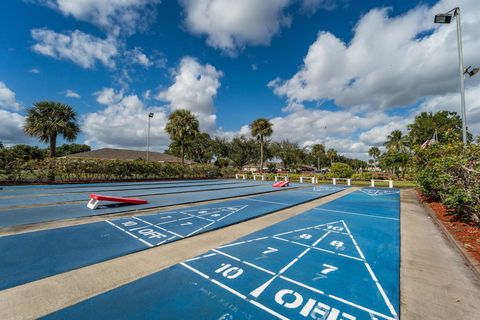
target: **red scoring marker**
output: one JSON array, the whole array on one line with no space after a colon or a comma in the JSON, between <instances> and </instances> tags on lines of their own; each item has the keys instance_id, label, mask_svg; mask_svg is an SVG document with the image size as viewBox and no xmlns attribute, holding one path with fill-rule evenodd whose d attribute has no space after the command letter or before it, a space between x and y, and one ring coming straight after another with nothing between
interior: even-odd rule
<instances>
[{"instance_id":1,"label":"red scoring marker","mask_svg":"<svg viewBox=\"0 0 480 320\"><path fill-rule=\"evenodd\" d=\"M90 194L90 200L88 204L87 205L88 208L92 209L92 210L97 208L101 201L117 202L121 203L138 204L145 204L149 202L145 200L138 198L128 198L124 197L112 196L94 194Z\"/></svg>"},{"instance_id":2,"label":"red scoring marker","mask_svg":"<svg viewBox=\"0 0 480 320\"><path fill-rule=\"evenodd\" d=\"M289 186L289 181L279 181L275 183L271 186L276 187L285 187Z\"/></svg>"}]
</instances>

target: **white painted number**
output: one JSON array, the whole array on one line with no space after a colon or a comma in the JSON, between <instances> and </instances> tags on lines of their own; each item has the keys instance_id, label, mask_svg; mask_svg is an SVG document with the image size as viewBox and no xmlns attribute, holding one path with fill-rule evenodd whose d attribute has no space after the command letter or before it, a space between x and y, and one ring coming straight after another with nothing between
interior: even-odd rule
<instances>
[{"instance_id":1,"label":"white painted number","mask_svg":"<svg viewBox=\"0 0 480 320\"><path fill-rule=\"evenodd\" d=\"M310 234L303 234L299 236L299 238L306 239L307 239L307 240L311 238L313 236Z\"/></svg>"},{"instance_id":2,"label":"white painted number","mask_svg":"<svg viewBox=\"0 0 480 320\"><path fill-rule=\"evenodd\" d=\"M344 228L343 227L339 227L330 225L327 227L327 229L337 231L343 231Z\"/></svg>"},{"instance_id":3,"label":"white painted number","mask_svg":"<svg viewBox=\"0 0 480 320\"><path fill-rule=\"evenodd\" d=\"M276 252L278 251L278 249L270 247L267 247L267 250L263 251L262 254L266 254Z\"/></svg>"},{"instance_id":4,"label":"white painted number","mask_svg":"<svg viewBox=\"0 0 480 320\"><path fill-rule=\"evenodd\" d=\"M321 273L325 275L333 271L339 270L338 269L337 267L326 264L322 264L324 265L322 266L326 268L322 270Z\"/></svg>"},{"instance_id":5,"label":"white painted number","mask_svg":"<svg viewBox=\"0 0 480 320\"><path fill-rule=\"evenodd\" d=\"M185 226L192 225L192 222L188 222L181 224L181 226Z\"/></svg>"},{"instance_id":6,"label":"white painted number","mask_svg":"<svg viewBox=\"0 0 480 320\"><path fill-rule=\"evenodd\" d=\"M315 319L330 320L356 320L356 317L351 315L347 313L331 307L326 304L315 300L310 297L304 305L304 299L301 294L292 290L288 289L281 289L275 296L275 302L284 307L290 309L296 309L300 307L299 313L304 317Z\"/></svg>"},{"instance_id":7,"label":"white painted number","mask_svg":"<svg viewBox=\"0 0 480 320\"><path fill-rule=\"evenodd\" d=\"M137 222L133 221L128 221L121 224L124 226L129 227L137 225Z\"/></svg>"},{"instance_id":8,"label":"white painted number","mask_svg":"<svg viewBox=\"0 0 480 320\"><path fill-rule=\"evenodd\" d=\"M230 279L234 279L241 275L243 273L243 269L237 267L233 267L229 264L222 263L220 268L216 270L215 269L215 273L221 273L225 278Z\"/></svg>"},{"instance_id":9,"label":"white painted number","mask_svg":"<svg viewBox=\"0 0 480 320\"><path fill-rule=\"evenodd\" d=\"M138 232L144 236L146 236L150 239L155 238L163 238L167 236L159 232L152 229L143 229L138 231Z\"/></svg>"},{"instance_id":10,"label":"white painted number","mask_svg":"<svg viewBox=\"0 0 480 320\"><path fill-rule=\"evenodd\" d=\"M330 242L330 245L334 246L337 249L341 249L339 248L343 247L344 243L341 241L333 240L335 241Z\"/></svg>"}]
</instances>

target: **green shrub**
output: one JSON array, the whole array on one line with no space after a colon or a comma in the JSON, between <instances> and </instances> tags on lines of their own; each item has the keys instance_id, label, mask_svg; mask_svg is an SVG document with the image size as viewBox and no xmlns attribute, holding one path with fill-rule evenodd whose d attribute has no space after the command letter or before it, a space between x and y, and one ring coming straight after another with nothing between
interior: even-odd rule
<instances>
[{"instance_id":1,"label":"green shrub","mask_svg":"<svg viewBox=\"0 0 480 320\"><path fill-rule=\"evenodd\" d=\"M359 173L355 173L350 177L355 180L366 181L370 181L372 178L372 173L370 172L361 172Z\"/></svg>"},{"instance_id":2,"label":"green shrub","mask_svg":"<svg viewBox=\"0 0 480 320\"><path fill-rule=\"evenodd\" d=\"M354 171L348 164L344 163L333 163L331 167L330 175L333 177L338 178L350 178L354 172Z\"/></svg>"},{"instance_id":3,"label":"green shrub","mask_svg":"<svg viewBox=\"0 0 480 320\"><path fill-rule=\"evenodd\" d=\"M461 141L451 141L445 144L436 144L424 149L420 149L416 150L416 179L422 192L431 199L435 201L441 201L459 220L480 224L480 146L472 144L464 148Z\"/></svg>"}]
</instances>

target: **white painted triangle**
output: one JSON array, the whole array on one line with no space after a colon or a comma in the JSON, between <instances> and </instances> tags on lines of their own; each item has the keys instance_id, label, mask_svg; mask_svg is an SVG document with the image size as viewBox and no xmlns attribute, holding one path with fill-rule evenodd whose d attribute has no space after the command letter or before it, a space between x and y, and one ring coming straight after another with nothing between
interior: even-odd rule
<instances>
[{"instance_id":1,"label":"white painted triangle","mask_svg":"<svg viewBox=\"0 0 480 320\"><path fill-rule=\"evenodd\" d=\"M370 196L375 197L388 195L395 194L399 194L399 191L397 190L387 190L377 189L363 188L365 189L361 189L360 191Z\"/></svg>"}]
</instances>

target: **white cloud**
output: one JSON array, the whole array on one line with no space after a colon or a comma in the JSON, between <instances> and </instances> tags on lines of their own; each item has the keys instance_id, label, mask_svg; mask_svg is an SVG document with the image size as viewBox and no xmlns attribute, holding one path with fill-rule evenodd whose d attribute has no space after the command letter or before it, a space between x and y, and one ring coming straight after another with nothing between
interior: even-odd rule
<instances>
[{"instance_id":1,"label":"white cloud","mask_svg":"<svg viewBox=\"0 0 480 320\"><path fill-rule=\"evenodd\" d=\"M433 14L447 11L458 4L452 0L440 1L434 8L420 6L400 16L390 17L391 9L373 9L362 17L354 29L354 35L351 41L347 44L329 32L319 32L317 39L310 47L299 71L289 80L276 79L268 84L277 95L282 95L293 101L320 101L324 99L333 99L337 105L358 110L375 110L412 104L426 96L458 91L456 30L454 25L433 25ZM462 18L464 57L467 65L480 65L480 35L480 3L476 0L464 0L462 4Z\"/></svg>"},{"instance_id":2,"label":"white cloud","mask_svg":"<svg viewBox=\"0 0 480 320\"><path fill-rule=\"evenodd\" d=\"M107 107L94 113L89 113L84 116L82 130L86 136L86 143L99 147L117 147L139 149L146 149L148 118L148 113L152 112L156 115L151 119L150 142L151 150L163 150L168 146L169 138L164 129L168 118L168 114L165 108L157 106L147 106L141 101L137 95L126 95L111 88L106 88L95 94L97 98L97 102Z\"/></svg>"},{"instance_id":3,"label":"white cloud","mask_svg":"<svg viewBox=\"0 0 480 320\"><path fill-rule=\"evenodd\" d=\"M285 115L275 117L270 119L273 125L273 134L271 138L274 141L280 141L286 139L298 143L302 146L307 146L322 142L328 148L335 148L341 155L367 160L368 158L368 150L371 146L383 143L386 135L390 133L389 129L394 127L397 123L404 128L407 121L398 116L389 116L382 112L368 113L355 113L348 111L335 111L307 108L300 104L294 103L284 108ZM217 134L230 139L235 136L241 135L250 136L250 130L248 125L243 125L238 132L229 132L217 131ZM373 135L374 131L382 135L380 137Z\"/></svg>"},{"instance_id":4,"label":"white cloud","mask_svg":"<svg viewBox=\"0 0 480 320\"><path fill-rule=\"evenodd\" d=\"M370 146L382 146L385 141L387 136L394 130L401 130L405 135L407 132L407 125L413 122L413 117L409 117L403 118L397 117L396 119L392 119L391 121L387 123L382 125L376 126L367 131L362 132L359 137L360 141Z\"/></svg>"},{"instance_id":5,"label":"white cloud","mask_svg":"<svg viewBox=\"0 0 480 320\"><path fill-rule=\"evenodd\" d=\"M0 108L7 109L12 109L16 111L20 110L21 109L21 105L16 101L16 96L14 92L7 87L5 83L0 81Z\"/></svg>"},{"instance_id":6,"label":"white cloud","mask_svg":"<svg viewBox=\"0 0 480 320\"><path fill-rule=\"evenodd\" d=\"M142 66L146 68L148 68L153 65L153 63L149 58L147 55L142 52L141 48L137 47L134 48L126 52L125 54L127 61L131 64L137 64Z\"/></svg>"},{"instance_id":7,"label":"white cloud","mask_svg":"<svg viewBox=\"0 0 480 320\"><path fill-rule=\"evenodd\" d=\"M21 109L21 105L17 102L15 93L7 87L5 83L0 81L0 142L6 145L29 142L30 139L23 133L23 129L24 117L20 114L16 112L12 112L7 109L18 111Z\"/></svg>"},{"instance_id":8,"label":"white cloud","mask_svg":"<svg viewBox=\"0 0 480 320\"><path fill-rule=\"evenodd\" d=\"M181 61L178 69L174 73L174 83L167 89L159 93L158 98L169 102L171 110L184 109L190 110L199 120L201 129L205 131L212 132L216 126L216 116L214 113L214 105L213 100L217 93L223 73L211 65L207 64L203 65L193 58L189 57L184 57Z\"/></svg>"},{"instance_id":9,"label":"white cloud","mask_svg":"<svg viewBox=\"0 0 480 320\"><path fill-rule=\"evenodd\" d=\"M14 112L10 112L5 110L0 110L0 123L3 125L0 125L0 142L4 144L8 145L12 144L25 143L31 140L24 135L23 129L24 117L18 113Z\"/></svg>"},{"instance_id":10,"label":"white cloud","mask_svg":"<svg viewBox=\"0 0 480 320\"><path fill-rule=\"evenodd\" d=\"M475 136L480 135L480 84L477 78L475 85L467 87L465 94L466 116L468 130ZM460 97L459 93L447 93L447 94L430 97L421 104L417 114L424 111L431 112L435 112L443 110L454 111L461 116ZM470 80L467 76L466 82Z\"/></svg>"},{"instance_id":11,"label":"white cloud","mask_svg":"<svg viewBox=\"0 0 480 320\"><path fill-rule=\"evenodd\" d=\"M81 96L76 92L70 89L67 89L65 92L65 97L76 98L81 98Z\"/></svg>"},{"instance_id":12,"label":"white cloud","mask_svg":"<svg viewBox=\"0 0 480 320\"><path fill-rule=\"evenodd\" d=\"M61 12L64 16L71 16L77 19L91 23L111 33L117 34L123 32L131 34L138 30L142 31L156 18L156 7L160 2L160 0L62 0L37 0L42 3Z\"/></svg>"},{"instance_id":13,"label":"white cloud","mask_svg":"<svg viewBox=\"0 0 480 320\"><path fill-rule=\"evenodd\" d=\"M290 25L292 19L282 12L289 4L291 0L244 0L240 1L218 0L178 0L185 10L185 24L188 30L195 34L207 36L207 44L215 48L220 49L230 55L235 55L237 51L247 45L268 45L274 35L278 33L281 27Z\"/></svg>"},{"instance_id":14,"label":"white cloud","mask_svg":"<svg viewBox=\"0 0 480 320\"><path fill-rule=\"evenodd\" d=\"M38 42L31 47L35 52L58 59L65 60L69 60L79 65L84 68L93 68L97 61L110 68L115 68L114 58L118 53L116 40L111 37L103 39L84 33L78 30L72 32L58 33L48 29L33 29L31 32L32 38Z\"/></svg>"},{"instance_id":15,"label":"white cloud","mask_svg":"<svg viewBox=\"0 0 480 320\"><path fill-rule=\"evenodd\" d=\"M302 0L301 8L303 12L309 15L313 14L320 9L328 10L329 11L334 10L337 6L337 0Z\"/></svg>"},{"instance_id":16,"label":"white cloud","mask_svg":"<svg viewBox=\"0 0 480 320\"><path fill-rule=\"evenodd\" d=\"M40 72L40 70L38 68L34 67L35 68L31 68L29 71L30 73L39 74Z\"/></svg>"}]
</instances>

